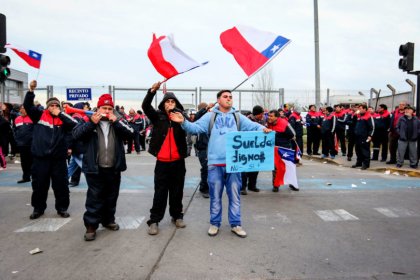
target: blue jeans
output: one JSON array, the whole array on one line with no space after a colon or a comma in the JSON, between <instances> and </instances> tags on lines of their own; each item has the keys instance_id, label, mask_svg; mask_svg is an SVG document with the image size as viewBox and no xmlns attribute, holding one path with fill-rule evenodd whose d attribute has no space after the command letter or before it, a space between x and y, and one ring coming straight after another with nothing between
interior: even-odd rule
<instances>
[{"instance_id":1,"label":"blue jeans","mask_svg":"<svg viewBox=\"0 0 420 280\"><path fill-rule=\"evenodd\" d=\"M83 153L79 155L72 155L68 166L68 180L73 175L78 167L82 168Z\"/></svg>"},{"instance_id":2,"label":"blue jeans","mask_svg":"<svg viewBox=\"0 0 420 280\"><path fill-rule=\"evenodd\" d=\"M208 166L208 178L210 201L210 223L215 226L220 227L222 219L222 197L224 188L226 185L226 191L228 198L228 219L231 227L241 226L240 192L242 182L241 177L241 173L226 173L226 166L212 166Z\"/></svg>"}]
</instances>

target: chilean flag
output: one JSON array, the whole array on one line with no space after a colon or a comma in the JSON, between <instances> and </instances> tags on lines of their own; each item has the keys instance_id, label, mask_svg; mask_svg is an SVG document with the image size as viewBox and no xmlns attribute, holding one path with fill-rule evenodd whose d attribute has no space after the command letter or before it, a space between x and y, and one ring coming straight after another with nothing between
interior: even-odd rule
<instances>
[{"instance_id":1,"label":"chilean flag","mask_svg":"<svg viewBox=\"0 0 420 280\"><path fill-rule=\"evenodd\" d=\"M250 27L242 26L237 26L222 32L220 36L221 43L226 50L232 54L239 65L249 77L254 74L277 55L290 41L290 40L281 36L268 32L261 31Z\"/></svg>"},{"instance_id":2,"label":"chilean flag","mask_svg":"<svg viewBox=\"0 0 420 280\"><path fill-rule=\"evenodd\" d=\"M31 50L29 50L14 46L10 44L6 44L4 48L8 48L12 50L20 57L24 60L31 66L38 69L40 68L42 54L36 52Z\"/></svg>"},{"instance_id":3,"label":"chilean flag","mask_svg":"<svg viewBox=\"0 0 420 280\"><path fill-rule=\"evenodd\" d=\"M295 151L286 148L280 147L275 147L275 156L274 161L275 165L275 169L273 181L273 186L278 187L282 185L291 184L298 189L298 184L296 171L295 158Z\"/></svg>"},{"instance_id":4,"label":"chilean flag","mask_svg":"<svg viewBox=\"0 0 420 280\"><path fill-rule=\"evenodd\" d=\"M157 39L154 33L153 35L153 39L151 44L148 50L148 56L153 65L158 72L168 80L174 76L191 70L195 68L199 67L208 63L209 62L199 63L191 58L176 46L173 39L171 35L167 36L161 36Z\"/></svg>"}]
</instances>

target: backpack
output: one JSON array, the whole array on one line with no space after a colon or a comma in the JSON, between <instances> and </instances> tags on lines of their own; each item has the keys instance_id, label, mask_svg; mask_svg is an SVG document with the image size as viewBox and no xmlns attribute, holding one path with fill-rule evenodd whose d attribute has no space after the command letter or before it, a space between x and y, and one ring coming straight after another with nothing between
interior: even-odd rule
<instances>
[{"instance_id":1,"label":"backpack","mask_svg":"<svg viewBox=\"0 0 420 280\"><path fill-rule=\"evenodd\" d=\"M210 119L208 131L208 136L210 137L211 132L214 125L217 114L214 112L212 112L212 115ZM240 113L236 111L233 113L235 117L235 121L237 126L237 130L240 131Z\"/></svg>"}]
</instances>

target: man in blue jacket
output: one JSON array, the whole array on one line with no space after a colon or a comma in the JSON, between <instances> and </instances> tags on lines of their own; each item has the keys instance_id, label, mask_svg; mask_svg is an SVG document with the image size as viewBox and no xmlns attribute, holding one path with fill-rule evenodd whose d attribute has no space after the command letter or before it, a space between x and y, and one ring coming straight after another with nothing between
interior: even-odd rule
<instances>
[{"instance_id":1,"label":"man in blue jacket","mask_svg":"<svg viewBox=\"0 0 420 280\"><path fill-rule=\"evenodd\" d=\"M270 132L271 130L255 122L253 122L246 117L239 114L239 118L237 121L237 114L232 106L232 93L228 90L222 90L217 93L217 104L214 108L213 113L207 113L197 121L192 123L185 119L181 113L171 113L170 117L172 121L181 123L183 128L188 132L197 134L200 133L210 133L208 147L208 178L210 198L210 227L208 231L208 236L214 236L218 234L222 219L222 199L223 189L226 185L226 192L228 196L229 203L228 217L232 232L238 236L243 238L247 236L241 225L240 195L241 185L241 173L226 173L226 134L232 131L259 131Z\"/></svg>"}]
</instances>

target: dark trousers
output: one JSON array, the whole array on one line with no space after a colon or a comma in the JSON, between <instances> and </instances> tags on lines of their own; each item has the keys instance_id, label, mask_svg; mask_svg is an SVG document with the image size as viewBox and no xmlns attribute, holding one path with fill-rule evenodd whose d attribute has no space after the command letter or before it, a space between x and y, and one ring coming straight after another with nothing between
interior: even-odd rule
<instances>
[{"instance_id":1,"label":"dark trousers","mask_svg":"<svg viewBox=\"0 0 420 280\"><path fill-rule=\"evenodd\" d=\"M154 179L155 189L152 208L150 210L150 218L147 224L158 223L163 219L166 209L168 198L168 192L169 194L169 210L170 216L174 219L183 219L183 206L182 201L186 169L185 168L185 160L181 159L173 162L166 162L156 161L156 164L154 174Z\"/></svg>"},{"instance_id":2,"label":"dark trousers","mask_svg":"<svg viewBox=\"0 0 420 280\"><path fill-rule=\"evenodd\" d=\"M81 168L79 167L77 167L75 171L71 177L70 182L77 184L81 183L80 182L81 172Z\"/></svg>"},{"instance_id":3,"label":"dark trousers","mask_svg":"<svg viewBox=\"0 0 420 280\"><path fill-rule=\"evenodd\" d=\"M295 141L291 141L292 145L292 148L295 152L296 148L296 144L297 144L302 154L303 152L303 140L302 136L296 136L296 140Z\"/></svg>"},{"instance_id":4,"label":"dark trousers","mask_svg":"<svg viewBox=\"0 0 420 280\"><path fill-rule=\"evenodd\" d=\"M317 154L319 150L319 148L321 137L320 129L318 127L314 126L312 127L308 127L307 134L307 153L310 155L314 153L315 154Z\"/></svg>"},{"instance_id":5,"label":"dark trousers","mask_svg":"<svg viewBox=\"0 0 420 280\"><path fill-rule=\"evenodd\" d=\"M369 167L370 165L370 142L366 142L367 139L364 137L356 136L356 154L357 158L356 165L361 166Z\"/></svg>"},{"instance_id":6,"label":"dark trousers","mask_svg":"<svg viewBox=\"0 0 420 280\"><path fill-rule=\"evenodd\" d=\"M334 137L332 133L332 132L329 131L322 134L322 154L326 156L330 155L335 156L336 154L336 152L334 146Z\"/></svg>"},{"instance_id":7,"label":"dark trousers","mask_svg":"<svg viewBox=\"0 0 420 280\"><path fill-rule=\"evenodd\" d=\"M378 160L379 156L379 152L381 148L381 158L384 162L386 160L388 151L388 135L386 131L382 132L379 132L374 134L372 139L373 143L373 151L372 160Z\"/></svg>"},{"instance_id":8,"label":"dark trousers","mask_svg":"<svg viewBox=\"0 0 420 280\"><path fill-rule=\"evenodd\" d=\"M390 161L392 162L396 162L397 158L396 156L397 152L399 135L394 133L390 133L389 136L389 145Z\"/></svg>"},{"instance_id":9,"label":"dark trousers","mask_svg":"<svg viewBox=\"0 0 420 280\"><path fill-rule=\"evenodd\" d=\"M249 190L254 189L256 188L257 178L259 173L258 171L256 172L243 172L241 173L242 181L242 185L241 190L246 190L248 186L248 188Z\"/></svg>"},{"instance_id":10,"label":"dark trousers","mask_svg":"<svg viewBox=\"0 0 420 280\"><path fill-rule=\"evenodd\" d=\"M356 139L354 134L352 133L350 134L348 134L348 146L347 157L350 158L353 156L353 152L355 145Z\"/></svg>"},{"instance_id":11,"label":"dark trousers","mask_svg":"<svg viewBox=\"0 0 420 280\"><path fill-rule=\"evenodd\" d=\"M207 150L198 150L198 158L200 162L201 167L200 172L201 177L199 190L203 193L209 193L209 188L207 180L208 178L208 165Z\"/></svg>"},{"instance_id":12,"label":"dark trousers","mask_svg":"<svg viewBox=\"0 0 420 280\"><path fill-rule=\"evenodd\" d=\"M337 136L337 141L339 141L342 154L345 155L347 153L345 137L345 129L339 128L338 127L335 131L335 135Z\"/></svg>"},{"instance_id":13,"label":"dark trousers","mask_svg":"<svg viewBox=\"0 0 420 280\"><path fill-rule=\"evenodd\" d=\"M145 142L145 135L139 134L139 143L141 147L142 150L145 150L146 149Z\"/></svg>"},{"instance_id":14,"label":"dark trousers","mask_svg":"<svg viewBox=\"0 0 420 280\"><path fill-rule=\"evenodd\" d=\"M134 132L134 136L133 137L128 139L127 152L127 153L131 153L132 149L133 142L134 140L134 144L135 150L136 152L140 152L140 148L139 137L140 136L138 132Z\"/></svg>"},{"instance_id":15,"label":"dark trousers","mask_svg":"<svg viewBox=\"0 0 420 280\"><path fill-rule=\"evenodd\" d=\"M31 168L33 160L33 157L31 151L31 147L29 146L19 146L20 157L21 161L21 167L23 172L22 179L25 180L30 180L31 176Z\"/></svg>"},{"instance_id":16,"label":"dark trousers","mask_svg":"<svg viewBox=\"0 0 420 280\"><path fill-rule=\"evenodd\" d=\"M34 211L39 212L43 212L47 207L47 199L50 182L55 196L55 209L62 212L67 210L70 202L67 175L67 166L65 157L59 159L41 158L34 157L31 170L32 180L32 187L33 191L31 201L32 206L34 207Z\"/></svg>"},{"instance_id":17,"label":"dark trousers","mask_svg":"<svg viewBox=\"0 0 420 280\"><path fill-rule=\"evenodd\" d=\"M116 171L112 168L102 168L100 166L98 174L85 174L86 179L88 186L88 188L85 206L86 210L83 217L85 226L90 226L97 229L100 223L106 225L115 222L115 216L117 201L119 194L121 178L121 171Z\"/></svg>"}]
</instances>

